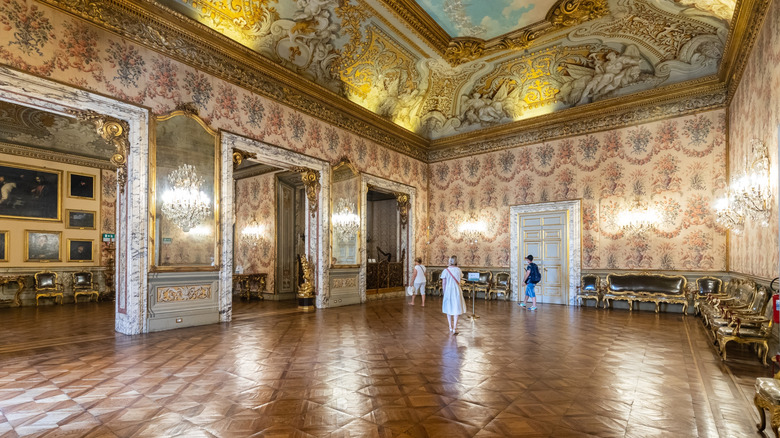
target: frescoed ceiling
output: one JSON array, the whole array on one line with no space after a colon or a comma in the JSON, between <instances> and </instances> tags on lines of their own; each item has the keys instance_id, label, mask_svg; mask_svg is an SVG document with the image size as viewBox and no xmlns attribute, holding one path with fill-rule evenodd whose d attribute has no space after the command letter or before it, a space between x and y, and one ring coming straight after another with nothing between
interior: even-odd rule
<instances>
[{"instance_id":1,"label":"frescoed ceiling","mask_svg":"<svg viewBox=\"0 0 780 438\"><path fill-rule=\"evenodd\" d=\"M517 0L277 0L158 0L163 4L236 41L303 78L325 88L426 139L435 140L541 116L571 108L715 75L721 61L736 0L546 0L528 4Z\"/></svg>"}]
</instances>

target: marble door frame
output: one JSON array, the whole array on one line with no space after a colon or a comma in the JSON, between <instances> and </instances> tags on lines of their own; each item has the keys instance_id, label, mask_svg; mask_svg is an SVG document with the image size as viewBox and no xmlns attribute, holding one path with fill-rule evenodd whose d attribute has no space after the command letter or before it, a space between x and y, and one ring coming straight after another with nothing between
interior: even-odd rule
<instances>
[{"instance_id":1,"label":"marble door frame","mask_svg":"<svg viewBox=\"0 0 780 438\"><path fill-rule=\"evenodd\" d=\"M411 282L411 274L414 264L415 232L414 225L416 218L415 210L416 202L416 188L369 174L361 173L361 209L360 213L361 219L361 243L360 247L361 259L361 264L359 276L359 287L360 301L363 303L367 301L366 288L367 256L367 251L365 239L367 235L367 208L365 200L368 192L368 187L371 186L392 192L408 193L410 205L409 214L405 232L400 226L400 245L399 252L406 248L405 263L405 286Z\"/></svg>"},{"instance_id":2,"label":"marble door frame","mask_svg":"<svg viewBox=\"0 0 780 438\"><path fill-rule=\"evenodd\" d=\"M568 249L569 288L568 301L569 305L573 305L576 294L576 287L580 284L581 268L581 200L575 200L539 203L514 206L510 206L510 237L511 263L510 270L512 289L510 300L515 301L519 300L521 283L520 263L524 255L520 255L520 224L518 218L520 214L560 211L568 211L567 235Z\"/></svg>"},{"instance_id":3,"label":"marble door frame","mask_svg":"<svg viewBox=\"0 0 780 438\"><path fill-rule=\"evenodd\" d=\"M90 110L109 117L126 121L129 125L127 154L126 159L128 176L123 195L118 185L117 198L116 232L117 236L116 271L115 331L130 335L147 332L148 230L148 201L149 137L148 133L150 116L148 110L107 97L0 66L0 94L4 100L72 117L68 112Z\"/></svg>"},{"instance_id":4,"label":"marble door frame","mask_svg":"<svg viewBox=\"0 0 780 438\"><path fill-rule=\"evenodd\" d=\"M320 308L328 307L329 292L328 273L330 256L329 231L330 164L326 161L318 159L236 134L223 131L221 137L221 235L221 255L219 307L220 321L225 322L232 320L232 288L234 227L235 219L235 208L233 176L233 150L237 149L256 154L254 160L285 169L290 169L295 166L308 168L319 171L321 187L319 191L316 214L312 216L309 212L309 203L306 199L306 246L309 257L313 258L316 271L315 282L316 306Z\"/></svg>"}]
</instances>

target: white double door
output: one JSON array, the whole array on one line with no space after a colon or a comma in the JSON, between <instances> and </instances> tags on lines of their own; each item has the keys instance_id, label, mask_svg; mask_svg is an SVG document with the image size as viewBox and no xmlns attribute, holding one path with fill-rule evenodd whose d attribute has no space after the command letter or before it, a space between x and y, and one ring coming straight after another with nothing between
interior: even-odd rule
<instances>
[{"instance_id":1,"label":"white double door","mask_svg":"<svg viewBox=\"0 0 780 438\"><path fill-rule=\"evenodd\" d=\"M556 212L533 213L519 213L520 239L520 245L521 253L519 259L520 265L521 281L525 273L525 266L523 259L528 255L534 255L534 261L539 267L542 278L535 288L537 301L543 303L568 304L568 251L567 238L568 234L566 228L568 211L554 211ZM524 298L524 288L519 296Z\"/></svg>"}]
</instances>

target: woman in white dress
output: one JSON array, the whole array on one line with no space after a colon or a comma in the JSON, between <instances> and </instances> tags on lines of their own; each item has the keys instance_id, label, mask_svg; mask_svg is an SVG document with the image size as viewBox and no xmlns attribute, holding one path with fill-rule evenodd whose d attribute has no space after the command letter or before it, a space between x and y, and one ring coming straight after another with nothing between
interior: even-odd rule
<instances>
[{"instance_id":1,"label":"woman in white dress","mask_svg":"<svg viewBox=\"0 0 780 438\"><path fill-rule=\"evenodd\" d=\"M457 266L457 256L451 256L449 260L449 266L443 271L441 275L443 290L443 295L442 312L446 314L449 327L451 334L458 334L457 326L458 316L466 312L466 305L460 285L462 277L462 272Z\"/></svg>"},{"instance_id":2,"label":"woman in white dress","mask_svg":"<svg viewBox=\"0 0 780 438\"><path fill-rule=\"evenodd\" d=\"M425 277L426 267L422 263L422 258L418 256L415 260L415 264L414 269L412 280L413 284L413 290L410 305L414 305L415 295L420 294L422 302L421 306L424 307L425 303L426 275Z\"/></svg>"}]
</instances>

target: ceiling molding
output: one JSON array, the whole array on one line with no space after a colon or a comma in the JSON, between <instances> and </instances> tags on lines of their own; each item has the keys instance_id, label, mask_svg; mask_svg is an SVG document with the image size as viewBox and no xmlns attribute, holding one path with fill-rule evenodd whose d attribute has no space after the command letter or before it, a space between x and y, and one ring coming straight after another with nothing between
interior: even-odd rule
<instances>
[{"instance_id":1,"label":"ceiling molding","mask_svg":"<svg viewBox=\"0 0 780 438\"><path fill-rule=\"evenodd\" d=\"M390 149L420 160L425 160L428 141L422 137L402 128L364 108L310 81L302 80L283 67L265 58L248 48L158 3L137 4L137 0L108 0L96 2L89 0L37 0L97 25L136 43L161 53L183 63L336 126L381 144Z\"/></svg>"},{"instance_id":2,"label":"ceiling molding","mask_svg":"<svg viewBox=\"0 0 780 438\"><path fill-rule=\"evenodd\" d=\"M726 44L726 49L722 58L719 73L720 80L728 84L728 103L733 98L751 55L756 41L762 29L772 0L738 0Z\"/></svg>"},{"instance_id":3,"label":"ceiling molding","mask_svg":"<svg viewBox=\"0 0 780 438\"><path fill-rule=\"evenodd\" d=\"M383 4L413 31L418 34L440 55L444 57L452 38L415 0L380 0Z\"/></svg>"},{"instance_id":4,"label":"ceiling molding","mask_svg":"<svg viewBox=\"0 0 780 438\"><path fill-rule=\"evenodd\" d=\"M725 85L713 77L698 86L687 86L671 95L663 87L649 96L632 96L600 102L582 107L576 107L526 121L522 121L448 138L433 142L428 158L429 163L453 159L569 137L618 128L701 112L725 107L727 102Z\"/></svg>"},{"instance_id":5,"label":"ceiling molding","mask_svg":"<svg viewBox=\"0 0 780 438\"><path fill-rule=\"evenodd\" d=\"M0 153L34 159L44 160L66 164L110 170L116 170L116 167L108 160L103 160L67 154L59 152L45 150L38 147L31 147L15 144L0 141Z\"/></svg>"}]
</instances>

